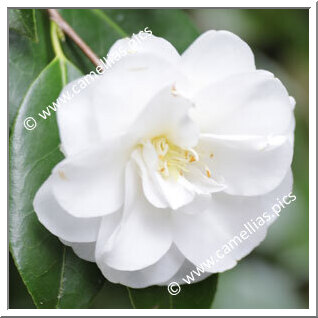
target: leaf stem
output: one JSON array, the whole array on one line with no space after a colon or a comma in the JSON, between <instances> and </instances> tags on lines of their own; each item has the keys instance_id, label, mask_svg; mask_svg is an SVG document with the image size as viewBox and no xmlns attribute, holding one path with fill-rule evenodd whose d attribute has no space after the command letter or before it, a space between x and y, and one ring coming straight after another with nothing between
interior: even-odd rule
<instances>
[{"instance_id":1,"label":"leaf stem","mask_svg":"<svg viewBox=\"0 0 318 318\"><path fill-rule=\"evenodd\" d=\"M57 24L53 21L51 21L51 30L50 28L51 34L51 38L52 44L54 51L55 55L60 58L63 59L65 59L65 57L59 40L58 35L58 28Z\"/></svg>"},{"instance_id":2,"label":"leaf stem","mask_svg":"<svg viewBox=\"0 0 318 318\"><path fill-rule=\"evenodd\" d=\"M58 25L53 21L51 21L51 30L50 28L51 35L51 39L53 48L56 55L56 57L59 61L61 69L62 81L63 88L67 83L67 79L66 66L66 58L63 52L58 36Z\"/></svg>"},{"instance_id":3,"label":"leaf stem","mask_svg":"<svg viewBox=\"0 0 318 318\"><path fill-rule=\"evenodd\" d=\"M95 66L97 66L101 64L99 59L98 57L91 49L79 36L74 30L62 17L56 9L47 9L51 20L55 21L57 25L61 28L62 31L70 37L83 52L91 61Z\"/></svg>"}]
</instances>

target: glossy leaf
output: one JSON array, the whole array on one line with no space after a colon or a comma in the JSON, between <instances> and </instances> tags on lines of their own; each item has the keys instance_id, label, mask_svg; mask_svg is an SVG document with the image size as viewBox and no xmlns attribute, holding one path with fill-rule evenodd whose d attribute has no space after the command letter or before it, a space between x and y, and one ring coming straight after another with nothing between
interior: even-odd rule
<instances>
[{"instance_id":1,"label":"glossy leaf","mask_svg":"<svg viewBox=\"0 0 318 318\"><path fill-rule=\"evenodd\" d=\"M90 308L95 309L131 309L133 308L130 300L127 287L123 285L119 284L114 284L106 280L99 293L97 295L92 302Z\"/></svg>"},{"instance_id":2,"label":"glossy leaf","mask_svg":"<svg viewBox=\"0 0 318 318\"><path fill-rule=\"evenodd\" d=\"M9 31L9 125L11 130L11 128L18 109L27 91L31 84L43 69L53 58L53 52L51 47L49 31L49 23L48 18L45 12L41 10L36 10L36 19L38 30L38 41L35 42L11 29Z\"/></svg>"},{"instance_id":3,"label":"glossy leaf","mask_svg":"<svg viewBox=\"0 0 318 318\"><path fill-rule=\"evenodd\" d=\"M181 285L181 291L176 295L170 295L166 287L155 286L143 289L135 289L129 288L129 292L132 303L134 307L140 309L144 308L153 309L207 309L211 307L216 291L218 275L212 275L201 282L188 285Z\"/></svg>"},{"instance_id":4,"label":"glossy leaf","mask_svg":"<svg viewBox=\"0 0 318 318\"><path fill-rule=\"evenodd\" d=\"M21 276L31 295L35 304L39 308L85 308L101 286L104 280L96 265L82 260L75 256L71 248L65 246L39 223L32 204L35 193L50 174L52 169L63 157L59 149L59 138L55 114L46 120L40 121L36 115L58 97L64 82L61 62L57 57L41 72L29 89L19 110L15 124L13 128L10 143L10 198L9 230L10 248L13 258ZM70 63L66 61L66 75L70 81L82 74ZM23 123L24 119L30 116L38 119L38 126L31 131L25 129Z\"/></svg>"},{"instance_id":5,"label":"glossy leaf","mask_svg":"<svg viewBox=\"0 0 318 318\"><path fill-rule=\"evenodd\" d=\"M147 27L152 31L155 36L162 37L171 42L181 54L199 35L199 32L192 22L188 14L182 10L176 9L105 9L101 11L110 18L114 23L118 25L130 36L134 33L136 34Z\"/></svg>"},{"instance_id":6,"label":"glossy leaf","mask_svg":"<svg viewBox=\"0 0 318 318\"><path fill-rule=\"evenodd\" d=\"M36 26L35 9L9 9L9 28L15 30L19 33L29 38L34 41L37 41L37 30Z\"/></svg>"},{"instance_id":7,"label":"glossy leaf","mask_svg":"<svg viewBox=\"0 0 318 318\"><path fill-rule=\"evenodd\" d=\"M129 293L132 306L136 309L172 309L172 297L168 292L166 287L153 286L148 288L138 289L128 288Z\"/></svg>"}]
</instances>

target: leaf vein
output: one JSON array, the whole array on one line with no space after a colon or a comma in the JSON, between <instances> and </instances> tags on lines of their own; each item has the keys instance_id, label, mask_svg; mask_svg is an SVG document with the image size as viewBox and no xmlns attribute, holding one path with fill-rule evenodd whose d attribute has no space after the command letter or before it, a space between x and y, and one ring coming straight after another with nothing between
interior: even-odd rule
<instances>
[{"instance_id":1,"label":"leaf vein","mask_svg":"<svg viewBox=\"0 0 318 318\"><path fill-rule=\"evenodd\" d=\"M60 283L59 289L57 297L57 303L55 308L58 309L59 309L60 304L60 300L62 297L62 295L64 290L63 286L64 280L65 264L65 260L66 248L64 245L63 250L62 266L61 270Z\"/></svg>"}]
</instances>

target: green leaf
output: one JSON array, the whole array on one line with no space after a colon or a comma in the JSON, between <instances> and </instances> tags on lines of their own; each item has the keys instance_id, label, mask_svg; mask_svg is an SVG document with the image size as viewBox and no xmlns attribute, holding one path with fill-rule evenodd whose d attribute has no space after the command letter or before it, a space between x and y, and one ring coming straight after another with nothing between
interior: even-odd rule
<instances>
[{"instance_id":1,"label":"green leaf","mask_svg":"<svg viewBox=\"0 0 318 318\"><path fill-rule=\"evenodd\" d=\"M186 13L180 10L150 9L140 10L142 9L111 9L107 10L97 9L63 9L59 11L63 17L99 57L106 57L108 51L115 41L121 38L126 37L143 30L147 27L152 31L154 35L165 38L173 44L181 54L193 41L199 34L197 30ZM88 73L96 68L87 58L75 45L71 40L67 39L63 48L67 57L75 63L84 73Z\"/></svg>"},{"instance_id":2,"label":"green leaf","mask_svg":"<svg viewBox=\"0 0 318 318\"><path fill-rule=\"evenodd\" d=\"M104 281L103 277L95 264L84 261L75 256L71 248L65 246L40 224L33 209L33 199L37 190L50 174L52 169L63 157L59 149L59 136L55 115L46 120L39 121L37 126L32 132L25 129L23 123L26 117L32 116L38 119L36 115L57 98L66 80L65 75L69 81L82 75L71 63L55 58L39 75L29 89L18 112L15 124L13 128L10 143L10 178L9 215L9 230L10 250L18 270L37 308L87 308L92 298L97 292Z\"/></svg>"},{"instance_id":3,"label":"green leaf","mask_svg":"<svg viewBox=\"0 0 318 318\"><path fill-rule=\"evenodd\" d=\"M12 258L10 254L9 259L9 309L35 309L35 307L31 297L30 296L27 290L25 285L24 285L19 273L17 270Z\"/></svg>"},{"instance_id":4,"label":"green leaf","mask_svg":"<svg viewBox=\"0 0 318 318\"><path fill-rule=\"evenodd\" d=\"M181 289L179 293L173 296L168 292L167 287L163 287L155 286L143 289L136 289L128 288L132 304L134 308L143 309L145 308L150 309L205 309L211 308L212 303L215 295L218 275L215 274L206 279L201 282L188 285L181 285Z\"/></svg>"},{"instance_id":5,"label":"green leaf","mask_svg":"<svg viewBox=\"0 0 318 318\"><path fill-rule=\"evenodd\" d=\"M133 308L130 301L128 291L125 285L118 284L114 284L106 280L105 281L103 287L94 299L91 304L90 308L95 309L131 309Z\"/></svg>"},{"instance_id":6,"label":"green leaf","mask_svg":"<svg viewBox=\"0 0 318 318\"><path fill-rule=\"evenodd\" d=\"M128 290L132 306L136 309L167 309L172 308L172 297L168 292L166 287L153 286L148 288L138 289L128 288Z\"/></svg>"},{"instance_id":7,"label":"green leaf","mask_svg":"<svg viewBox=\"0 0 318 318\"><path fill-rule=\"evenodd\" d=\"M163 37L174 45L177 50L181 53L200 35L200 33L192 22L187 13L178 9L137 9L133 10L129 9L106 9L101 11L111 19L114 23L118 25L130 36L134 33L136 34L147 27L152 31L155 36Z\"/></svg>"},{"instance_id":8,"label":"green leaf","mask_svg":"<svg viewBox=\"0 0 318 318\"><path fill-rule=\"evenodd\" d=\"M35 42L11 29L9 31L9 127L11 129L19 107L27 91L31 84L43 69L52 59L54 57L50 42L49 29L49 25L47 17L42 10L36 10L36 17L38 29L38 41Z\"/></svg>"},{"instance_id":9,"label":"green leaf","mask_svg":"<svg viewBox=\"0 0 318 318\"><path fill-rule=\"evenodd\" d=\"M9 9L9 28L15 30L19 33L29 38L34 41L37 41L37 30L36 26L35 9Z\"/></svg>"},{"instance_id":10,"label":"green leaf","mask_svg":"<svg viewBox=\"0 0 318 318\"><path fill-rule=\"evenodd\" d=\"M173 307L178 309L187 308L198 309L211 308L214 298L216 291L218 279L218 275L214 274L209 277L201 282L188 285L182 285L181 291L177 296L172 296L172 301Z\"/></svg>"}]
</instances>

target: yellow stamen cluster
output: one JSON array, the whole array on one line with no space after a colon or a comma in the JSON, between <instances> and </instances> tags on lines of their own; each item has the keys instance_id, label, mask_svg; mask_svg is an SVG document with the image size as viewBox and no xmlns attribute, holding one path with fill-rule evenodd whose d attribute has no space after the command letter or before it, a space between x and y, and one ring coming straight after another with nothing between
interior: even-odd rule
<instances>
[{"instance_id":1,"label":"yellow stamen cluster","mask_svg":"<svg viewBox=\"0 0 318 318\"><path fill-rule=\"evenodd\" d=\"M158 155L159 160L159 164L158 171L165 177L172 177L176 179L181 175L188 171L187 168L187 164L195 162L199 160L197 153L192 149L184 149L171 143L165 136L160 136L152 139L151 141Z\"/></svg>"}]
</instances>

